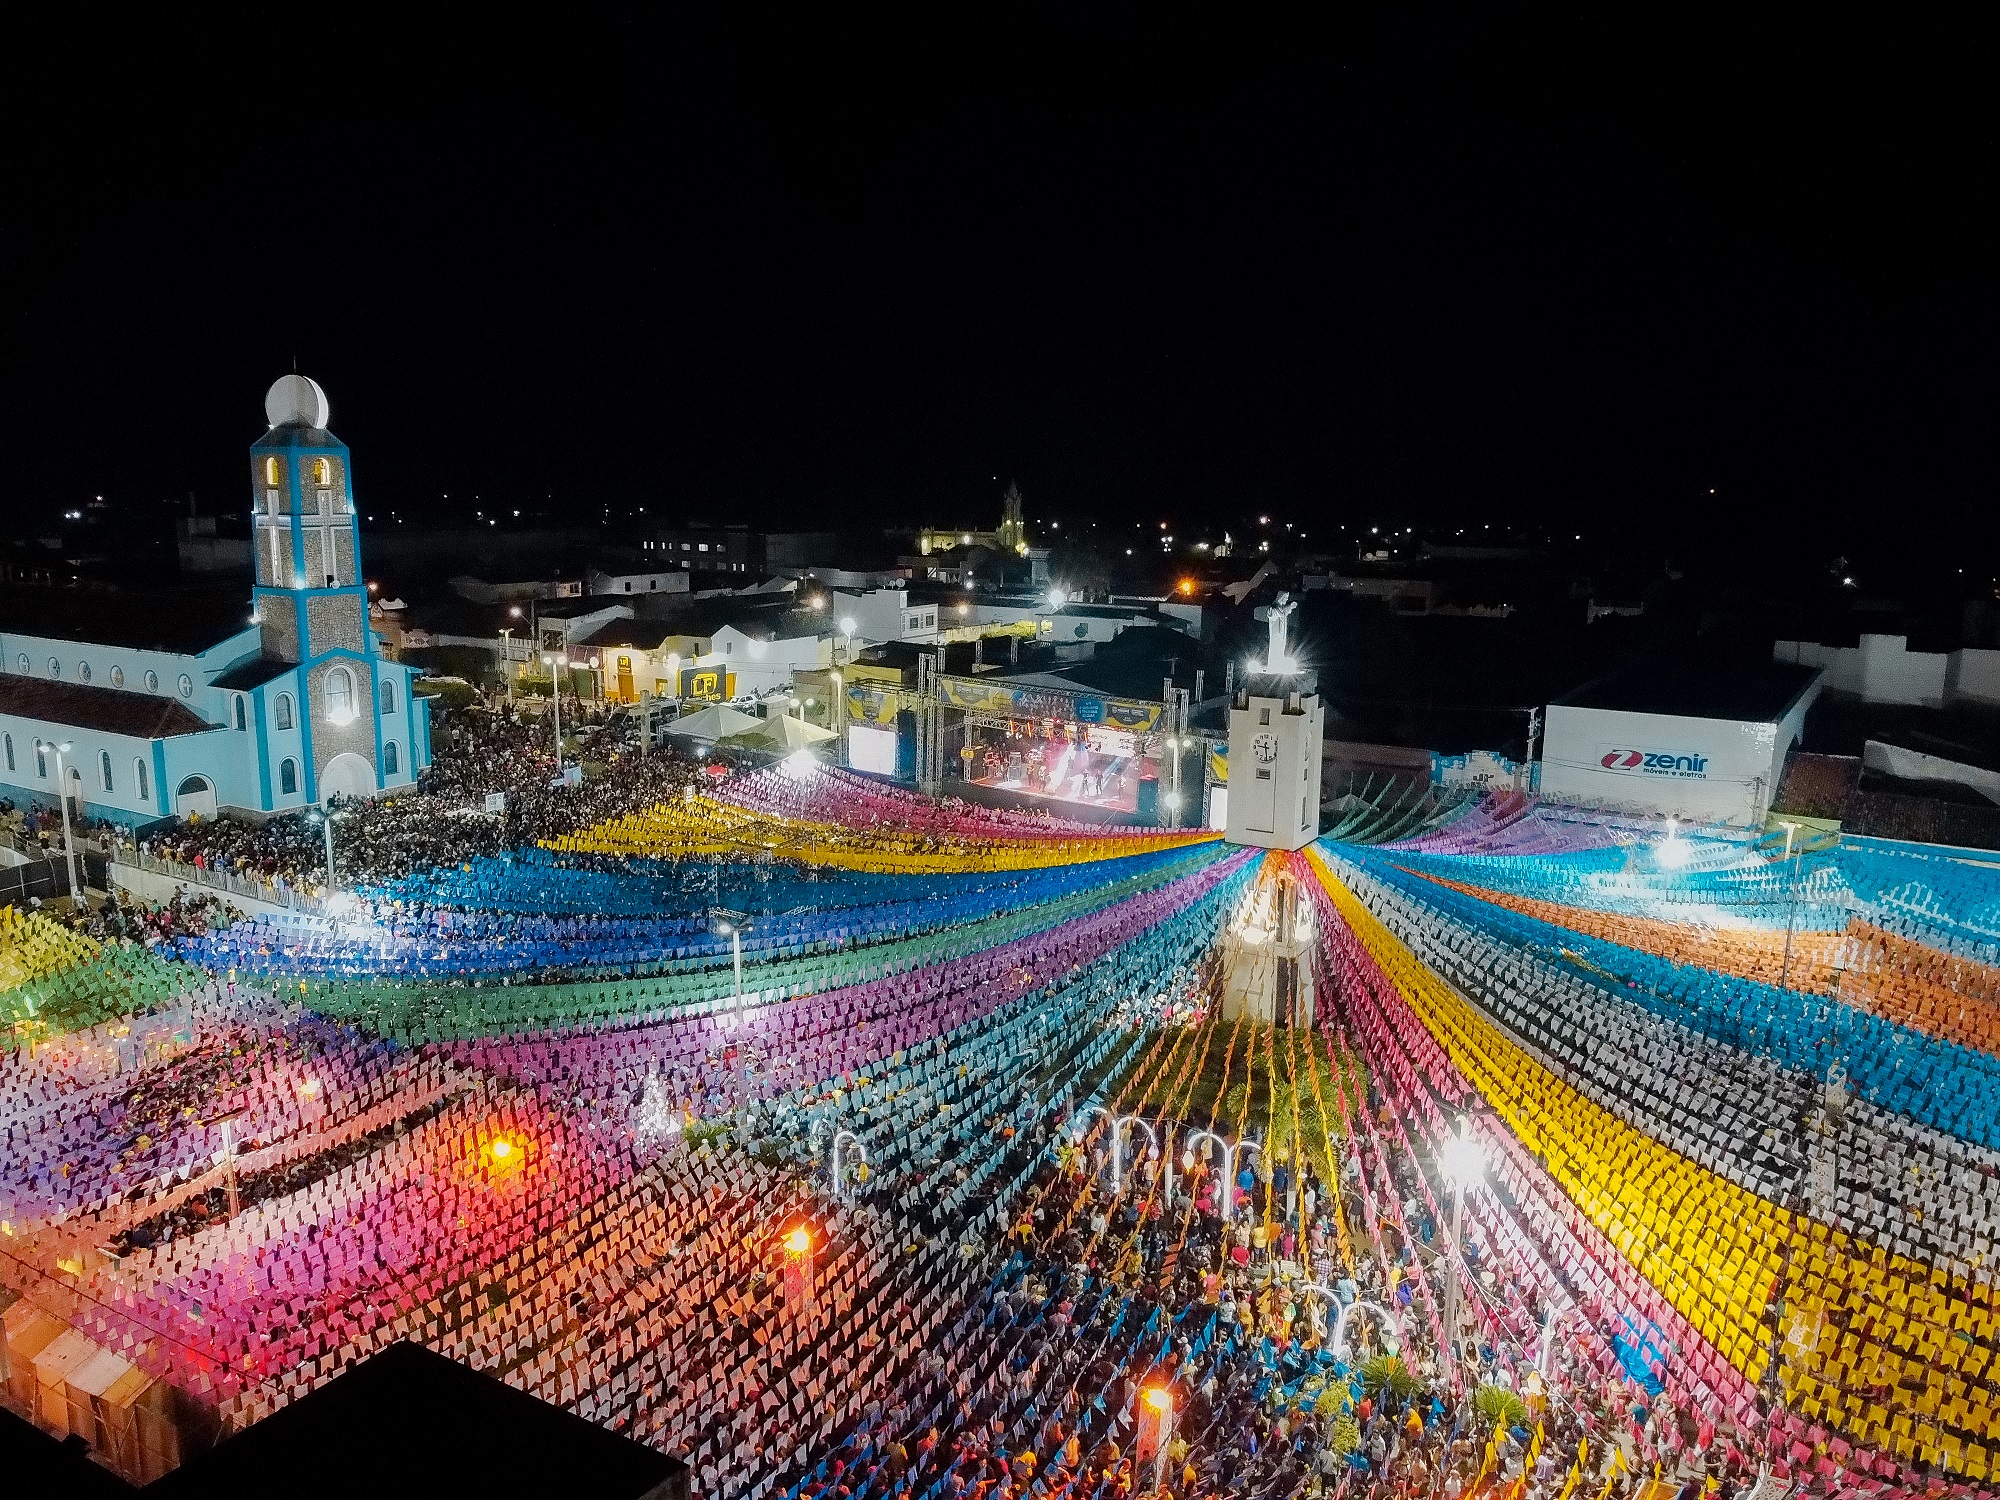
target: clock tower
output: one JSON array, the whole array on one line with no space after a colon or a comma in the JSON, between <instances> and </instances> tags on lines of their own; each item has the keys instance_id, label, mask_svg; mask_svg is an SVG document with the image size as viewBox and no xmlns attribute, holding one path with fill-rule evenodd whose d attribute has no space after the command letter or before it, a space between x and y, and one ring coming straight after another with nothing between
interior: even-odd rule
<instances>
[{"instance_id":1,"label":"clock tower","mask_svg":"<svg viewBox=\"0 0 2000 1500\"><path fill-rule=\"evenodd\" d=\"M1229 772L1226 836L1230 841L1268 849L1299 850L1318 836L1322 765L1323 713L1314 675L1303 669L1287 647L1287 626L1297 603L1282 593L1275 604L1257 612L1270 626L1270 650L1260 670L1255 663L1241 680L1229 714Z\"/></svg>"}]
</instances>

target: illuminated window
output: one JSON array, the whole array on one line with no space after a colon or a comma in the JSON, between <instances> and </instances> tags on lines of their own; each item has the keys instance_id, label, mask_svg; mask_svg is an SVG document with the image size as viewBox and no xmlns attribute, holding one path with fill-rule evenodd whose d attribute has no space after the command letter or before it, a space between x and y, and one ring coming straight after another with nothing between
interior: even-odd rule
<instances>
[{"instance_id":1,"label":"illuminated window","mask_svg":"<svg viewBox=\"0 0 2000 1500\"><path fill-rule=\"evenodd\" d=\"M281 763L279 770L280 790L282 794L292 795L298 792L298 774L296 761L287 757Z\"/></svg>"},{"instance_id":2,"label":"illuminated window","mask_svg":"<svg viewBox=\"0 0 2000 1500\"><path fill-rule=\"evenodd\" d=\"M292 696L288 693L280 693L275 700L275 727L284 731L293 728L294 705Z\"/></svg>"},{"instance_id":3,"label":"illuminated window","mask_svg":"<svg viewBox=\"0 0 2000 1500\"><path fill-rule=\"evenodd\" d=\"M348 669L343 666L334 668L327 676L325 690L326 710L328 719L337 724L349 722L355 717L354 696L354 680Z\"/></svg>"},{"instance_id":4,"label":"illuminated window","mask_svg":"<svg viewBox=\"0 0 2000 1500\"><path fill-rule=\"evenodd\" d=\"M282 474L280 462L274 455L264 459L264 481L266 485L272 487L279 486L282 482Z\"/></svg>"},{"instance_id":5,"label":"illuminated window","mask_svg":"<svg viewBox=\"0 0 2000 1500\"><path fill-rule=\"evenodd\" d=\"M332 484L333 473L330 461L324 457L317 457L312 460L312 482L317 486L328 486Z\"/></svg>"}]
</instances>

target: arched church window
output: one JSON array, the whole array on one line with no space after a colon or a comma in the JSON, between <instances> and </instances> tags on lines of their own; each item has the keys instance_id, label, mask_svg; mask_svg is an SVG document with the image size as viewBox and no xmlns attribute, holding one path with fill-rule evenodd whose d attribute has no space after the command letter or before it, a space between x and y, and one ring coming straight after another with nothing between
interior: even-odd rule
<instances>
[{"instance_id":1,"label":"arched church window","mask_svg":"<svg viewBox=\"0 0 2000 1500\"><path fill-rule=\"evenodd\" d=\"M384 770L386 775L395 775L399 773L399 752L397 743L393 741L384 741Z\"/></svg>"},{"instance_id":2,"label":"arched church window","mask_svg":"<svg viewBox=\"0 0 2000 1500\"><path fill-rule=\"evenodd\" d=\"M288 730L294 727L293 722L294 706L292 696L288 693L279 693L275 703L275 728L282 730Z\"/></svg>"},{"instance_id":3,"label":"arched church window","mask_svg":"<svg viewBox=\"0 0 2000 1500\"><path fill-rule=\"evenodd\" d=\"M329 460L324 457L317 457L312 460L312 482L317 486L329 486L332 482L332 468Z\"/></svg>"},{"instance_id":4,"label":"arched church window","mask_svg":"<svg viewBox=\"0 0 2000 1500\"><path fill-rule=\"evenodd\" d=\"M279 773L281 794L294 795L298 792L298 778L297 763L294 759L286 758L281 762Z\"/></svg>"},{"instance_id":5,"label":"arched church window","mask_svg":"<svg viewBox=\"0 0 2000 1500\"><path fill-rule=\"evenodd\" d=\"M114 791L111 758L108 750L101 750L100 755L100 777L102 790L109 792Z\"/></svg>"},{"instance_id":6,"label":"arched church window","mask_svg":"<svg viewBox=\"0 0 2000 1500\"><path fill-rule=\"evenodd\" d=\"M151 796L150 792L148 771L144 760L135 758L134 765L134 781L138 798L142 801L149 801Z\"/></svg>"},{"instance_id":7,"label":"arched church window","mask_svg":"<svg viewBox=\"0 0 2000 1500\"><path fill-rule=\"evenodd\" d=\"M337 666L330 671L326 679L325 696L327 717L332 723L343 724L352 721L356 713L354 703L354 681L352 675L345 666Z\"/></svg>"},{"instance_id":8,"label":"arched church window","mask_svg":"<svg viewBox=\"0 0 2000 1500\"><path fill-rule=\"evenodd\" d=\"M15 769L15 759L14 744L11 734L0 736L0 740L4 740L4 762L6 770L12 773Z\"/></svg>"},{"instance_id":9,"label":"arched church window","mask_svg":"<svg viewBox=\"0 0 2000 1500\"><path fill-rule=\"evenodd\" d=\"M267 456L264 462L264 478L266 486L275 487L281 485L281 470L280 461L274 456Z\"/></svg>"},{"instance_id":10,"label":"arched church window","mask_svg":"<svg viewBox=\"0 0 2000 1500\"><path fill-rule=\"evenodd\" d=\"M243 731L247 726L247 719L245 701L242 695L236 695L234 699L234 722L236 730Z\"/></svg>"}]
</instances>

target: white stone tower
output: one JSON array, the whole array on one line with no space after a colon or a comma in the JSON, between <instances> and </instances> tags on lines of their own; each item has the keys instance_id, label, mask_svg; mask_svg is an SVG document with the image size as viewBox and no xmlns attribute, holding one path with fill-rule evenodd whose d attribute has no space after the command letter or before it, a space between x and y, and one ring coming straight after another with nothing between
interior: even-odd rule
<instances>
[{"instance_id":1,"label":"white stone tower","mask_svg":"<svg viewBox=\"0 0 2000 1500\"><path fill-rule=\"evenodd\" d=\"M1323 712L1314 677L1290 653L1287 640L1288 623L1297 603L1282 593L1275 604L1257 612L1270 626L1269 655L1260 669L1254 664L1241 681L1229 715L1229 768L1226 837L1233 842L1270 849L1299 850L1318 836L1322 772Z\"/></svg>"}]
</instances>

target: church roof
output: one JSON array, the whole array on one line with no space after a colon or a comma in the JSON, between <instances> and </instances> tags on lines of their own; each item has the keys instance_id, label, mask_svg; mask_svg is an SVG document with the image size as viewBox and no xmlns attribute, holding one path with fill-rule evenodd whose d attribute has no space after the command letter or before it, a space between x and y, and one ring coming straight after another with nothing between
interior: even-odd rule
<instances>
[{"instance_id":1,"label":"church roof","mask_svg":"<svg viewBox=\"0 0 2000 1500\"><path fill-rule=\"evenodd\" d=\"M158 592L102 591L15 584L0 590L0 633L96 645L196 655L245 630L249 625L245 583L233 580L223 585Z\"/></svg>"},{"instance_id":2,"label":"church roof","mask_svg":"<svg viewBox=\"0 0 2000 1500\"><path fill-rule=\"evenodd\" d=\"M210 682L212 687L233 691L248 691L296 669L296 663L272 657L259 655L233 665Z\"/></svg>"},{"instance_id":3,"label":"church roof","mask_svg":"<svg viewBox=\"0 0 2000 1500\"><path fill-rule=\"evenodd\" d=\"M204 732L216 728L177 700L135 691L38 679L9 672L0 672L0 714L141 739L160 739Z\"/></svg>"}]
</instances>

